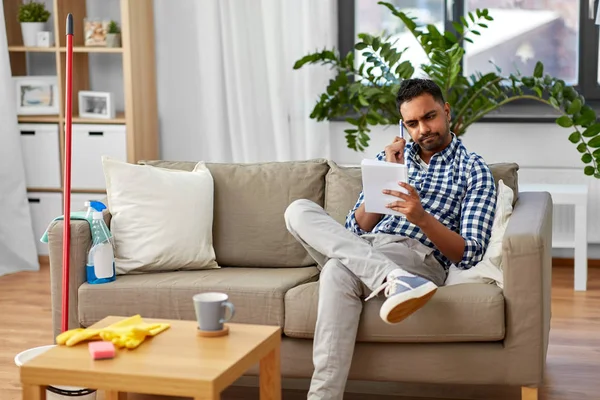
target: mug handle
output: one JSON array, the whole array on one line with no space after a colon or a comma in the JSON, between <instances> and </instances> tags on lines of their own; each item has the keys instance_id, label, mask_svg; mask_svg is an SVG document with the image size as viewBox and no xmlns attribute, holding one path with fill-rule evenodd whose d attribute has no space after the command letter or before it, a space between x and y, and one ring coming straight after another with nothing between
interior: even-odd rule
<instances>
[{"instance_id":1,"label":"mug handle","mask_svg":"<svg viewBox=\"0 0 600 400\"><path fill-rule=\"evenodd\" d=\"M220 320L220 323L224 323L229 321L233 318L235 314L235 310L234 305L230 302L223 302L222 305L223 307L227 307L229 310L229 317L226 317Z\"/></svg>"}]
</instances>

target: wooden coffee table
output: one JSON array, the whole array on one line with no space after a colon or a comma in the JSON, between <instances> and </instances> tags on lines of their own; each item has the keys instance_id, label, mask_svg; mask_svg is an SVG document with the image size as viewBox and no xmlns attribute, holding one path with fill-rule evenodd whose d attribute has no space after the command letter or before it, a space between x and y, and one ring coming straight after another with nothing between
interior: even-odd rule
<instances>
[{"instance_id":1,"label":"wooden coffee table","mask_svg":"<svg viewBox=\"0 0 600 400\"><path fill-rule=\"evenodd\" d=\"M221 392L254 365L260 362L260 400L281 400L280 356L281 328L274 326L239 324L229 324L229 336L211 338L199 337L196 331L197 323L193 321L184 321L149 319L143 318L147 322L167 322L171 325L169 329L152 338L148 338L135 350L120 349L113 360L93 360L89 354L87 341L72 347L56 346L20 367L20 374L24 400L45 400L46 385L71 386L104 390L106 400L123 400L128 392L160 395L192 397L196 400L219 399ZM125 318L111 316L95 324L94 328L107 326Z\"/></svg>"}]
</instances>

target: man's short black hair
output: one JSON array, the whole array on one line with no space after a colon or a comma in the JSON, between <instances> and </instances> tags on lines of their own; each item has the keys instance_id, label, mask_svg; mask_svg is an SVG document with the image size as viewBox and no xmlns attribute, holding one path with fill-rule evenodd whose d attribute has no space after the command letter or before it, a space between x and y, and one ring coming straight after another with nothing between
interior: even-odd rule
<instances>
[{"instance_id":1,"label":"man's short black hair","mask_svg":"<svg viewBox=\"0 0 600 400\"><path fill-rule=\"evenodd\" d=\"M426 93L430 94L436 101L443 105L445 104L442 92L440 88L432 79L413 78L411 79L406 79L401 82L396 98L397 109L399 110L402 103L412 100L414 98Z\"/></svg>"}]
</instances>

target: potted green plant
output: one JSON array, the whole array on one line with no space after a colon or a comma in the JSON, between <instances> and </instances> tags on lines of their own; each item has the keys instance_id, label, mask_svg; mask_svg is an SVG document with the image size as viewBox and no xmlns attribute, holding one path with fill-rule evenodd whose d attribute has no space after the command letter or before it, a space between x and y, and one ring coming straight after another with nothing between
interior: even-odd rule
<instances>
[{"instance_id":1,"label":"potted green plant","mask_svg":"<svg viewBox=\"0 0 600 400\"><path fill-rule=\"evenodd\" d=\"M21 27L23 41L23 45L29 47L34 47L37 43L37 33L43 31L44 31L47 20L50 16L50 12L46 8L44 3L33 1L35 0L30 0L29 2L25 2L20 5L18 13L18 17Z\"/></svg>"},{"instance_id":2,"label":"potted green plant","mask_svg":"<svg viewBox=\"0 0 600 400\"><path fill-rule=\"evenodd\" d=\"M116 21L111 20L108 25L106 40L106 47L121 47L120 29Z\"/></svg>"},{"instance_id":3,"label":"potted green plant","mask_svg":"<svg viewBox=\"0 0 600 400\"><path fill-rule=\"evenodd\" d=\"M417 66L439 85L453 112L451 130L458 136L462 136L473 123L506 104L519 99L529 99L543 103L555 109L561 114L556 120L557 125L570 129L568 140L573 143L581 154L581 160L585 164L584 173L600 179L600 125L597 121L595 112L572 86L568 86L563 80L545 74L542 62L537 62L532 76L524 76L519 73L503 76L497 67L496 72L475 73L468 77L461 75L461 62L465 52L461 44L463 40L473 42L472 36L480 35L479 30L487 28L486 22L493 20L487 9L477 9L453 24L455 31L440 32L434 25L418 26L415 20L386 2L378 2L398 18L415 37L427 56L427 63ZM355 66L354 51L342 56L336 50L326 49L308 54L295 62L294 69L298 69L307 64L329 65L337 74L329 83L312 110L310 117L319 121L343 118L352 126L345 130L348 147L357 151L363 151L368 147L370 127L376 125L397 125L401 117L395 103L395 96L401 81L413 77L416 69L409 61L403 59L404 49L397 49L390 35L374 35L359 33L353 50L362 51L364 61Z\"/></svg>"}]
</instances>

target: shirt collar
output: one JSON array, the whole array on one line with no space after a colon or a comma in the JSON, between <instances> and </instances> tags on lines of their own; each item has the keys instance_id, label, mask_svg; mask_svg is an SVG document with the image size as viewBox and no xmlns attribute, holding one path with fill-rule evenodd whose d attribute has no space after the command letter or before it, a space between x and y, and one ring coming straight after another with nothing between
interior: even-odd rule
<instances>
[{"instance_id":1,"label":"shirt collar","mask_svg":"<svg viewBox=\"0 0 600 400\"><path fill-rule=\"evenodd\" d=\"M450 144L443 150L433 155L430 164L435 159L439 159L442 164L449 164L453 159L459 144L458 138L456 136L453 132L450 132L452 137ZM414 162L417 163L417 155L421 147L415 142L410 144L408 151L409 158Z\"/></svg>"}]
</instances>

